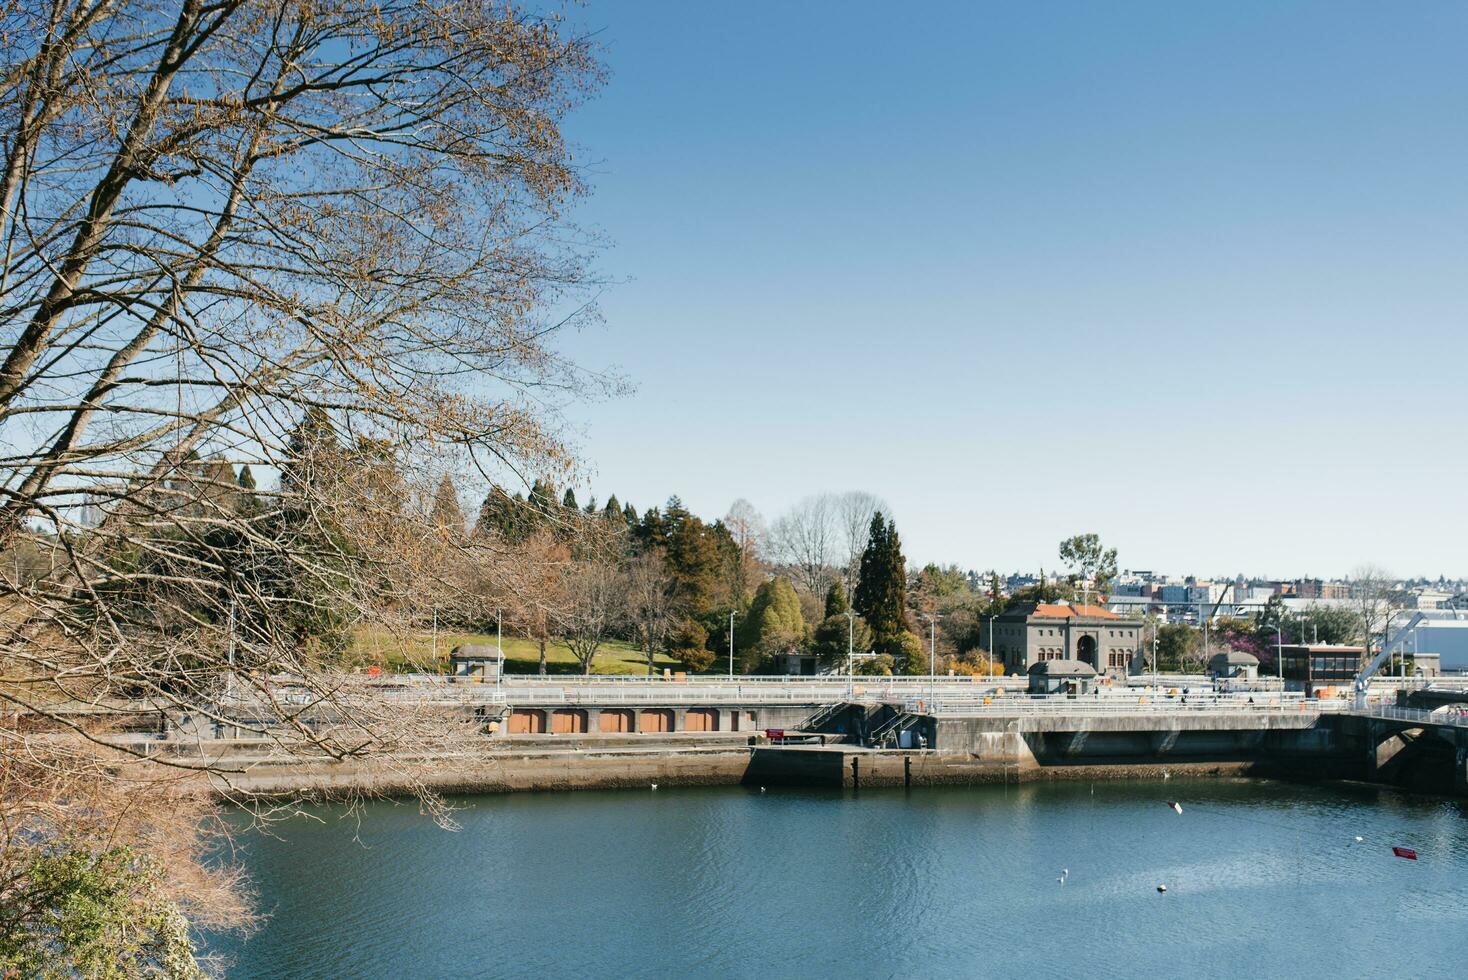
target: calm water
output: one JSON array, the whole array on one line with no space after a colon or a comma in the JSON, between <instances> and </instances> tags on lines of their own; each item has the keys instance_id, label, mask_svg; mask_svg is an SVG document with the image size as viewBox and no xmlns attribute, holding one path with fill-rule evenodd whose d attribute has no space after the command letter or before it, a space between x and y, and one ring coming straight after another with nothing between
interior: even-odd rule
<instances>
[{"instance_id":1,"label":"calm water","mask_svg":"<svg viewBox=\"0 0 1468 980\"><path fill-rule=\"evenodd\" d=\"M1462 977L1468 946L1468 807L1374 790L1303 787L1270 782L1160 781L848 793L703 789L465 797L459 832L439 831L410 806L374 805L357 822L323 809L325 825L298 819L280 829L284 840L248 836L245 855L272 919L252 940L220 947L233 957L232 977L644 976L817 977L979 976ZM1417 863L1392 857L1393 843L1416 848ZM1163 805L1174 798L1184 805L1181 817Z\"/></svg>"}]
</instances>

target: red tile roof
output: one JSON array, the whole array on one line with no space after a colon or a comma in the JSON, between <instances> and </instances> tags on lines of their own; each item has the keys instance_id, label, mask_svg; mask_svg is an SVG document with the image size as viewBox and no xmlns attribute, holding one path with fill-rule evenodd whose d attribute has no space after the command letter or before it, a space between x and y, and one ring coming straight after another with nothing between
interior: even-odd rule
<instances>
[{"instance_id":1,"label":"red tile roof","mask_svg":"<svg viewBox=\"0 0 1468 980\"><path fill-rule=\"evenodd\" d=\"M1117 614L1103 607L1087 605L1068 605L1041 603L1035 606L1032 616L1043 618L1063 618L1082 617L1105 618L1109 619L1120 618Z\"/></svg>"}]
</instances>

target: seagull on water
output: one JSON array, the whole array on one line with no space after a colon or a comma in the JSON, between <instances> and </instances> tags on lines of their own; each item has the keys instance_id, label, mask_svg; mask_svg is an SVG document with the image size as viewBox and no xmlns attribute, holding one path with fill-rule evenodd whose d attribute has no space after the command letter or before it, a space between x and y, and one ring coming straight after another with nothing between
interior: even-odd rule
<instances>
[{"instance_id":1,"label":"seagull on water","mask_svg":"<svg viewBox=\"0 0 1468 980\"><path fill-rule=\"evenodd\" d=\"M659 788L657 783L652 783L651 785L650 783L651 789L651 790L655 791Z\"/></svg>"},{"instance_id":2,"label":"seagull on water","mask_svg":"<svg viewBox=\"0 0 1468 980\"><path fill-rule=\"evenodd\" d=\"M1175 801L1168 801L1166 805L1175 812L1180 815L1183 813L1183 809L1180 803Z\"/></svg>"}]
</instances>

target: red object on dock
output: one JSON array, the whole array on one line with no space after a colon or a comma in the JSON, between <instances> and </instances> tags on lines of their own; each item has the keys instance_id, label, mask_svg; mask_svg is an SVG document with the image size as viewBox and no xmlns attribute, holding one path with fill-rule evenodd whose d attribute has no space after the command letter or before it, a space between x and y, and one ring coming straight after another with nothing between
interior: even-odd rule
<instances>
[{"instance_id":1,"label":"red object on dock","mask_svg":"<svg viewBox=\"0 0 1468 980\"><path fill-rule=\"evenodd\" d=\"M1394 855L1400 858L1412 860L1418 860L1418 856L1416 851L1410 848L1398 846L1394 846L1392 849Z\"/></svg>"}]
</instances>

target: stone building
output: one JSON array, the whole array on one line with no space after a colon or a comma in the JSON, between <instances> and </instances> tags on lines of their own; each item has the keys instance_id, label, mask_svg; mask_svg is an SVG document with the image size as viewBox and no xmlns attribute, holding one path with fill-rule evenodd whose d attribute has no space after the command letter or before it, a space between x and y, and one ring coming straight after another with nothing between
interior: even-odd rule
<instances>
[{"instance_id":1,"label":"stone building","mask_svg":"<svg viewBox=\"0 0 1468 980\"><path fill-rule=\"evenodd\" d=\"M1062 600L1052 603L1019 603L994 619L994 656L1001 659L1007 672L1026 675L1033 664L1058 660L1070 660L1088 664L1099 674L1122 676L1142 670L1143 623L1141 619L1124 617L1099 606L1072 604Z\"/></svg>"},{"instance_id":2,"label":"stone building","mask_svg":"<svg viewBox=\"0 0 1468 980\"><path fill-rule=\"evenodd\" d=\"M1088 694L1094 689L1097 677L1096 671L1088 664L1073 660L1053 660L1035 663L1028 671L1028 693L1038 695L1063 694L1073 696Z\"/></svg>"}]
</instances>

